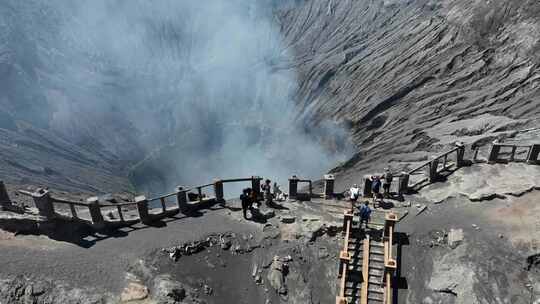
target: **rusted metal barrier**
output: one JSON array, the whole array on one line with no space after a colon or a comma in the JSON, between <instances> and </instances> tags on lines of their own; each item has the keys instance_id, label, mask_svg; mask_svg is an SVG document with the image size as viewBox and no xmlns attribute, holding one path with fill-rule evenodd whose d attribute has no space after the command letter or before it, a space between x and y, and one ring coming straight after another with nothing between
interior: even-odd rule
<instances>
[{"instance_id":1,"label":"rusted metal barrier","mask_svg":"<svg viewBox=\"0 0 540 304\"><path fill-rule=\"evenodd\" d=\"M300 199L311 200L312 196L313 196L312 185L312 181L308 179L302 179L298 178L295 174L289 180L289 197L292 199ZM306 194L300 193L298 191L298 185L301 183L308 183L309 187L308 191L310 191Z\"/></svg>"},{"instance_id":2,"label":"rusted metal barrier","mask_svg":"<svg viewBox=\"0 0 540 304\"><path fill-rule=\"evenodd\" d=\"M440 178L440 173L452 167L459 168L463 166L465 162L464 160L465 148L464 144L460 142L456 142L456 147L439 155L433 156L432 159L421 164L409 171L401 174L399 185L399 193L406 193L410 187L409 183L410 179L410 176L417 175L419 172L425 174L425 178L418 181L412 186L417 185L427 182L430 183L436 182ZM449 157L455 153L453 160Z\"/></svg>"},{"instance_id":3,"label":"rusted metal barrier","mask_svg":"<svg viewBox=\"0 0 540 304\"><path fill-rule=\"evenodd\" d=\"M539 164L540 144L524 145L517 145L493 142L489 154L488 159L488 163L497 163L520 162L525 162L531 164ZM516 156L519 149L521 149L520 153L526 156L523 158L517 158Z\"/></svg>"},{"instance_id":4,"label":"rusted metal barrier","mask_svg":"<svg viewBox=\"0 0 540 304\"><path fill-rule=\"evenodd\" d=\"M34 203L40 215L49 220L59 217L66 217L62 214L58 213L55 204L63 204L68 206L71 213L72 219L88 222L97 228L102 228L110 224L118 225L124 223L132 223L140 221L144 223L148 223L181 212L185 213L191 211L195 208L201 208L202 204L206 204L225 201L223 188L225 183L242 182L251 182L254 192L260 194L260 183L263 178L256 176L252 176L247 178L243 178L220 180L216 180L212 183L202 185L189 188L178 186L174 192L148 199L144 196L137 196L134 202L112 203L100 202L98 197L94 196L87 199L86 202L79 202L56 197L52 197L48 190L40 188L33 192L22 190L18 190L19 193L30 196L34 199ZM118 213L119 221L108 221L104 219L102 212L104 208L115 208ZM138 212L138 218L126 221L122 208L132 208ZM91 219L87 220L81 219L75 207L87 208ZM159 201L161 213L151 213L150 203ZM190 203L186 193L197 190L198 196L197 201ZM212 187L215 197L204 197L202 189ZM167 199L176 197L177 206L167 208ZM0 195L2 195L2 183L0 186Z\"/></svg>"},{"instance_id":5,"label":"rusted metal barrier","mask_svg":"<svg viewBox=\"0 0 540 304\"><path fill-rule=\"evenodd\" d=\"M38 210L39 215L44 217L49 220L55 219L56 215L54 206L54 202L50 195L49 191L45 189L40 188L33 192L21 190L18 192L30 196L33 198L35 206Z\"/></svg>"},{"instance_id":6,"label":"rusted metal barrier","mask_svg":"<svg viewBox=\"0 0 540 304\"><path fill-rule=\"evenodd\" d=\"M335 177L333 174L327 174L323 176L324 180L324 191L323 198L328 199L330 199L334 197L335 195L334 191Z\"/></svg>"}]
</instances>

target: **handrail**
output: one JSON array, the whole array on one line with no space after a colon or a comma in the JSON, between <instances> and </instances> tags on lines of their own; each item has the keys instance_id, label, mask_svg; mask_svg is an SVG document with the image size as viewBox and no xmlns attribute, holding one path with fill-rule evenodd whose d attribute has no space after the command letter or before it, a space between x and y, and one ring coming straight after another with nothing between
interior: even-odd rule
<instances>
[{"instance_id":1,"label":"handrail","mask_svg":"<svg viewBox=\"0 0 540 304\"><path fill-rule=\"evenodd\" d=\"M60 198L55 198L51 197L52 201L58 203L71 205L80 206L88 206L88 204L86 204L83 202L79 202L71 201L66 199Z\"/></svg>"},{"instance_id":2,"label":"handrail","mask_svg":"<svg viewBox=\"0 0 540 304\"><path fill-rule=\"evenodd\" d=\"M69 200L62 198L51 197L51 200L54 202L64 204L82 206L87 206L89 205L83 202L78 202ZM33 193L29 191L23 190L17 190L18 193L28 196L33 196Z\"/></svg>"},{"instance_id":3,"label":"handrail","mask_svg":"<svg viewBox=\"0 0 540 304\"><path fill-rule=\"evenodd\" d=\"M32 196L32 193L28 191L24 190L17 190L18 193L29 196Z\"/></svg>"},{"instance_id":4,"label":"handrail","mask_svg":"<svg viewBox=\"0 0 540 304\"><path fill-rule=\"evenodd\" d=\"M150 202L155 201L166 198L175 196L179 193L176 192L172 192L174 193L171 193L163 195L149 199L147 200ZM184 191L186 190L181 190Z\"/></svg>"},{"instance_id":5,"label":"handrail","mask_svg":"<svg viewBox=\"0 0 540 304\"><path fill-rule=\"evenodd\" d=\"M346 277L348 269L348 265L347 264L343 265L343 266L341 282L340 295L338 295L342 298L345 297L346 279ZM348 247L350 234L351 222L349 219L346 224L346 231L344 239L344 246L342 252L343 254L348 253Z\"/></svg>"},{"instance_id":6,"label":"handrail","mask_svg":"<svg viewBox=\"0 0 540 304\"><path fill-rule=\"evenodd\" d=\"M363 304L367 304L368 302L368 295L369 273L369 262L370 240L370 236L366 234L366 238L364 239L363 254L363 258L362 273L363 279L360 299L360 303Z\"/></svg>"},{"instance_id":7,"label":"handrail","mask_svg":"<svg viewBox=\"0 0 540 304\"><path fill-rule=\"evenodd\" d=\"M514 148L512 147L521 148L530 148L533 146L531 145L517 145L507 144L503 144L495 143L497 144L493 144L501 147L509 147Z\"/></svg>"},{"instance_id":8,"label":"handrail","mask_svg":"<svg viewBox=\"0 0 540 304\"><path fill-rule=\"evenodd\" d=\"M201 186L192 187L192 189L197 188L195 189L201 188L205 188L211 186L215 185L213 184L215 183L208 183L210 184L199 185Z\"/></svg>"},{"instance_id":9,"label":"handrail","mask_svg":"<svg viewBox=\"0 0 540 304\"><path fill-rule=\"evenodd\" d=\"M349 253L349 241L351 233L353 216L352 213L344 212L344 237L343 248L340 253L339 256L341 271L339 274L341 275L340 285L336 301L337 304L346 304L347 302L345 295L346 288L347 274L351 257Z\"/></svg>"},{"instance_id":10,"label":"handrail","mask_svg":"<svg viewBox=\"0 0 540 304\"><path fill-rule=\"evenodd\" d=\"M254 178L252 177L250 178L242 178L226 179L217 180L220 181L223 183L238 182L252 181ZM262 179L261 177L255 177L255 179L263 180Z\"/></svg>"},{"instance_id":11,"label":"handrail","mask_svg":"<svg viewBox=\"0 0 540 304\"><path fill-rule=\"evenodd\" d=\"M436 159L440 159L445 157L446 156L459 150L459 147L458 147L453 148L453 149L436 156L431 160L425 162L420 165L409 171L408 174L411 175L415 172L431 164L432 161Z\"/></svg>"},{"instance_id":12,"label":"handrail","mask_svg":"<svg viewBox=\"0 0 540 304\"><path fill-rule=\"evenodd\" d=\"M51 200L56 203L87 207L89 204L85 202L81 202L73 201L63 198L53 197L51 195ZM135 202L109 203L98 202L99 207L114 207L133 206L138 204ZM182 192L189 192L195 190L201 191L203 189L215 185L215 181L211 183L205 184L184 189L182 189ZM250 177L248 178L237 178L233 179L217 180L223 183L234 182L251 181L254 179L263 179L259 177ZM175 196L179 193L177 192L174 192L151 198L146 201L150 202L156 201ZM25 190L17 190L18 193L29 196L33 196L32 192Z\"/></svg>"},{"instance_id":13,"label":"handrail","mask_svg":"<svg viewBox=\"0 0 540 304\"><path fill-rule=\"evenodd\" d=\"M99 203L99 206L102 207L112 207L121 206L119 207L126 206L130 206L137 205L137 203L135 202L125 202L121 203Z\"/></svg>"}]
</instances>

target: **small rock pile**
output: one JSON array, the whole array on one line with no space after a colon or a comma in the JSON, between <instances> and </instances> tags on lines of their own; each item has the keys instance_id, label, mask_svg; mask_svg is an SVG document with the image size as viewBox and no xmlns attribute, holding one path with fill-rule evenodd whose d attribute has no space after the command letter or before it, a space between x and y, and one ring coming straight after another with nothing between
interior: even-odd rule
<instances>
[{"instance_id":1,"label":"small rock pile","mask_svg":"<svg viewBox=\"0 0 540 304\"><path fill-rule=\"evenodd\" d=\"M211 235L202 240L187 242L177 246L162 249L162 252L167 253L172 260L176 262L182 256L189 256L201 252L210 247L219 246L223 250L229 250L234 254L239 254L248 253L261 246L258 244L253 244L249 241L253 239L253 235L243 235L240 237L234 233L225 233L223 234Z\"/></svg>"},{"instance_id":2,"label":"small rock pile","mask_svg":"<svg viewBox=\"0 0 540 304\"><path fill-rule=\"evenodd\" d=\"M285 278L288 273L289 269L289 265L288 263L292 261L292 256L287 256L283 257L275 256L272 261L270 265L266 265L265 269L266 268L270 268L267 275L267 279L271 287L281 296L286 296L288 291L286 283Z\"/></svg>"}]
</instances>

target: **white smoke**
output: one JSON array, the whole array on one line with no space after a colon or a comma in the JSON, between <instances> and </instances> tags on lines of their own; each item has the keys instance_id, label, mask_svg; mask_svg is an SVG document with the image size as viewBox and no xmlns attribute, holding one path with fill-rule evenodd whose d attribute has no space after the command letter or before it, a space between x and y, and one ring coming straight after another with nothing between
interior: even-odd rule
<instances>
[{"instance_id":1,"label":"white smoke","mask_svg":"<svg viewBox=\"0 0 540 304\"><path fill-rule=\"evenodd\" d=\"M291 50L284 46L273 13L273 2L230 0L164 0L158 1L136 0L103 0L81 1L53 0L45 2L35 1L49 28L33 28L38 32L51 32L40 43L39 55L44 63L43 75L46 99L51 108L50 127L64 137L93 149L104 150L130 161L146 160L134 167L133 179L142 189L152 192L170 190L177 184L187 185L207 182L216 177L235 177L259 175L283 181L292 174L316 178L347 155L327 151L301 128L302 122L294 121L297 114L293 98L297 82L294 69L277 68L291 61Z\"/></svg>"}]
</instances>

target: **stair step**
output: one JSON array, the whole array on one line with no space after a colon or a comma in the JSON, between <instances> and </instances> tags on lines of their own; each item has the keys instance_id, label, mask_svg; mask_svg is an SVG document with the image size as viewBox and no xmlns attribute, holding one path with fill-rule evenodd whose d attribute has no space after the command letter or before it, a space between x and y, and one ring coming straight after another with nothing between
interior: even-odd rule
<instances>
[{"instance_id":1,"label":"stair step","mask_svg":"<svg viewBox=\"0 0 540 304\"><path fill-rule=\"evenodd\" d=\"M374 256L370 256L369 259L371 261L384 263L384 257L381 257L378 255Z\"/></svg>"},{"instance_id":2,"label":"stair step","mask_svg":"<svg viewBox=\"0 0 540 304\"><path fill-rule=\"evenodd\" d=\"M370 268L368 273L369 273L370 276L373 276L382 277L384 273L383 271L376 269L372 269Z\"/></svg>"},{"instance_id":3,"label":"stair step","mask_svg":"<svg viewBox=\"0 0 540 304\"><path fill-rule=\"evenodd\" d=\"M380 294L384 294L384 290L382 288L375 286L369 286L368 291L369 293L373 292L374 293Z\"/></svg>"},{"instance_id":4,"label":"stair step","mask_svg":"<svg viewBox=\"0 0 540 304\"><path fill-rule=\"evenodd\" d=\"M384 270L384 266L379 265L375 265L371 264L370 263L369 268L372 269L381 271Z\"/></svg>"},{"instance_id":5,"label":"stair step","mask_svg":"<svg viewBox=\"0 0 540 304\"><path fill-rule=\"evenodd\" d=\"M383 301L384 301L384 295L382 294L368 293L368 300Z\"/></svg>"}]
</instances>

